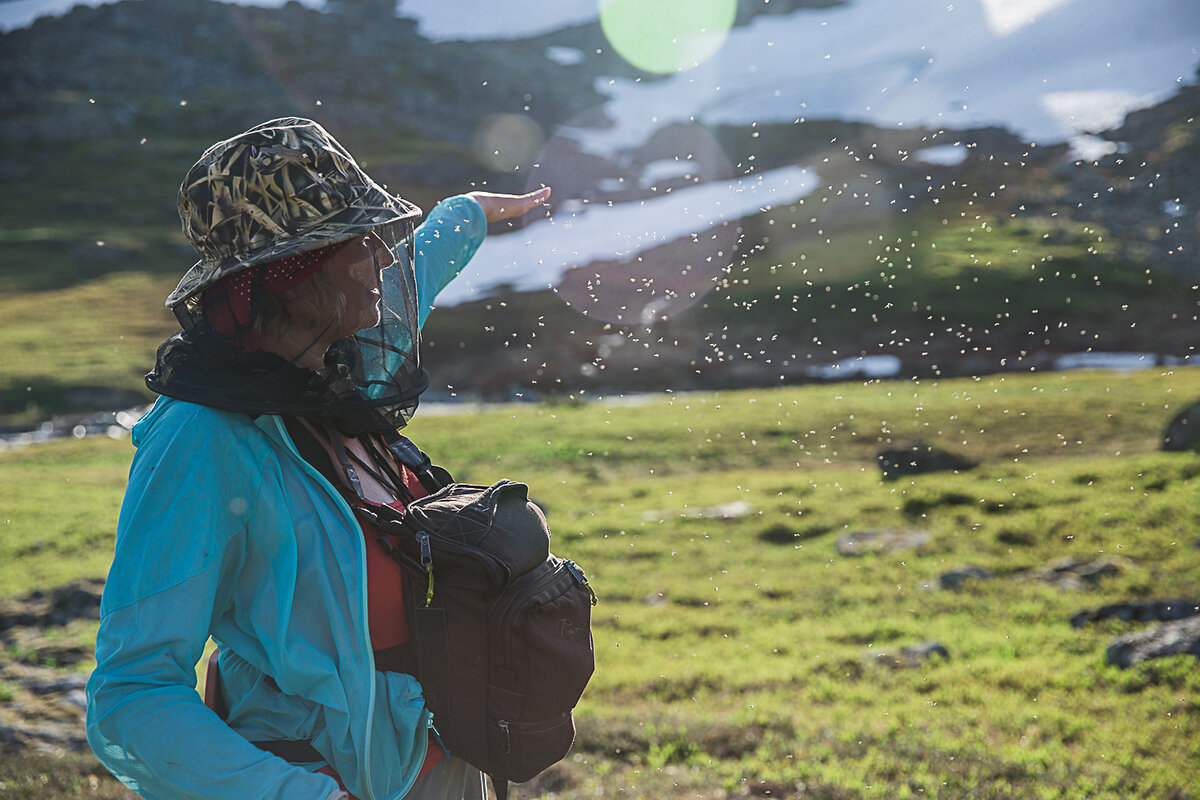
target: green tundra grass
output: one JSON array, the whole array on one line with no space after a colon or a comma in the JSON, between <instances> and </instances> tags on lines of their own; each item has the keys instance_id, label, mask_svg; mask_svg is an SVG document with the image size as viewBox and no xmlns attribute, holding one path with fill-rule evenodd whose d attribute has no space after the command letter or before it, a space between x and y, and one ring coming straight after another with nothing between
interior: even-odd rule
<instances>
[{"instance_id":1,"label":"green tundra grass","mask_svg":"<svg viewBox=\"0 0 1200 800\"><path fill-rule=\"evenodd\" d=\"M1200 598L1200 454L1159 452L1161 431L1174 414L1200 397L1200 370L1159 368L1138 373L1071 372L935 381L902 381L653 397L637 402L500 406L414 419L409 434L464 480L485 483L505 476L529 482L555 530L554 550L585 566L601 599L593 617L598 670L577 712L579 737L568 759L517 791L519 797L673 798L782 797L841 798L1195 798L1200 754L1200 668L1189 655L1122 670L1106 664L1105 649L1115 636L1147 625L1110 621L1077 629L1068 620L1075 612L1122 600ZM103 574L131 449L128 442L84 439L0 453L0 597ZM127 797L89 757L16 755L0 749L0 797ZM923 441L978 463L973 469L884 481L874 459L880 447ZM926 542L915 549L841 556L835 545L843 535L888 530L924 533ZM1114 574L1084 588L1066 589L1037 578L1044 565L1065 558L1111 563ZM907 667L893 657L901 648L933 640L950 654ZM965 565L988 573L955 589L939 588L939 575ZM23 701L10 690L0 702Z\"/></svg>"}]
</instances>

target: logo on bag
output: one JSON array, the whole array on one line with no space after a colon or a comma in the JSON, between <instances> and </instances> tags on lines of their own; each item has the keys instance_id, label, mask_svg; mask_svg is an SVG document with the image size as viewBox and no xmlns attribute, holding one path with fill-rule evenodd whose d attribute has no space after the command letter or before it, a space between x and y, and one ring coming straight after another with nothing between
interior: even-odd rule
<instances>
[{"instance_id":1,"label":"logo on bag","mask_svg":"<svg viewBox=\"0 0 1200 800\"><path fill-rule=\"evenodd\" d=\"M587 626L578 625L569 618L562 618L560 621L560 635L567 640L579 640L583 638L587 635L588 630Z\"/></svg>"}]
</instances>

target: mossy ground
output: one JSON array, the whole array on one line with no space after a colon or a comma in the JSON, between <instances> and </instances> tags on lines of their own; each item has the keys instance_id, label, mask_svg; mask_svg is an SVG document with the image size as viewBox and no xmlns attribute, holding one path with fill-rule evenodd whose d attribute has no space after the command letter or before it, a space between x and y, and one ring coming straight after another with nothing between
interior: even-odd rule
<instances>
[{"instance_id":1,"label":"mossy ground","mask_svg":"<svg viewBox=\"0 0 1200 800\"><path fill-rule=\"evenodd\" d=\"M416 417L409 433L462 479L483 483L505 476L529 481L552 522L555 551L583 564L602 599L593 617L598 670L578 710L579 739L569 758L520 790L518 796L701 797L1183 798L1191 796L1200 748L1200 674L1192 657L1165 659L1124 671L1106 664L1103 651L1116 635L1137 626L1113 621L1076 629L1069 616L1112 601L1194 596L1200 581L1200 512L1194 502L1200 455L1158 452L1160 430L1177 411L1200 395L1200 373L1187 369L1130 373L1080 372L954 380L903 381L651 397L637 404L529 404L482 408L465 415ZM103 572L130 450L129 443L84 439L0 453L5 555L0 594L10 596ZM107 796L100 768L80 755L55 760L4 757L9 797L33 797L44 773L62 797ZM978 462L974 469L884 481L873 459L877 448L920 439ZM1067 590L1037 579L1037 568L1062 557L1115 559L1119 572L1084 590ZM923 531L929 540L918 549L843 557L834 546L842 534L887 529ZM875 656L931 639L951 655L900 669ZM966 564L991 574L956 591L939 588L939 575ZM742 514L724 518L712 509L742 500Z\"/></svg>"}]
</instances>

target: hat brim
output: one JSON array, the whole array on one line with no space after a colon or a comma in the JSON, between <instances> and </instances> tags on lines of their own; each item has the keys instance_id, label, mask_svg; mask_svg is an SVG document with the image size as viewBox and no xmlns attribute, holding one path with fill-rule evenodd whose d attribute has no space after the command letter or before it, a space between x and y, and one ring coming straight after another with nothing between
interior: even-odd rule
<instances>
[{"instance_id":1,"label":"hat brim","mask_svg":"<svg viewBox=\"0 0 1200 800\"><path fill-rule=\"evenodd\" d=\"M412 225L422 212L419 207L399 197L390 194L372 182L354 204L344 207L326 219L320 220L303 231L285 237L273 238L262 248L216 261L200 260L185 274L176 288L166 299L165 306L171 310L224 277L249 267L337 243L378 228L403 223Z\"/></svg>"}]
</instances>

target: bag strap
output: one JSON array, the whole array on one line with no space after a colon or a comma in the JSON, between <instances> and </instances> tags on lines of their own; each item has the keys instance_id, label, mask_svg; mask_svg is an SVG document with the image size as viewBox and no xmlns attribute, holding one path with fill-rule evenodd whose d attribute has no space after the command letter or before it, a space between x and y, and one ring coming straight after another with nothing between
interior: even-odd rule
<instances>
[{"instance_id":1,"label":"bag strap","mask_svg":"<svg viewBox=\"0 0 1200 800\"><path fill-rule=\"evenodd\" d=\"M308 740L264 740L262 741L252 741L251 744L258 748L293 764L300 764L326 761L325 757L321 755Z\"/></svg>"},{"instance_id":2,"label":"bag strap","mask_svg":"<svg viewBox=\"0 0 1200 800\"><path fill-rule=\"evenodd\" d=\"M323 447L309 428L299 418L291 417L283 417L284 424L302 458L325 477L331 479L335 473L332 461L329 456L327 450ZM331 480L336 486L337 482Z\"/></svg>"},{"instance_id":3,"label":"bag strap","mask_svg":"<svg viewBox=\"0 0 1200 800\"><path fill-rule=\"evenodd\" d=\"M397 432L383 435L388 450L402 463L410 469L429 493L432 494L455 482L448 471L441 467L433 465L429 457L410 440Z\"/></svg>"},{"instance_id":4,"label":"bag strap","mask_svg":"<svg viewBox=\"0 0 1200 800\"><path fill-rule=\"evenodd\" d=\"M204 693L203 699L205 704L224 721L228 719L229 713L229 707L224 696L219 666L219 649L214 649L206 665L206 671Z\"/></svg>"},{"instance_id":5,"label":"bag strap","mask_svg":"<svg viewBox=\"0 0 1200 800\"><path fill-rule=\"evenodd\" d=\"M363 499L361 482L353 462L356 461L375 476L369 466L347 451L341 436L336 431L328 430L328 440L337 458L336 464L308 424L299 418L284 417L285 426L302 458L316 469L344 495ZM383 436L389 452L414 473L427 492L431 494L446 485L454 482L448 471L431 464L427 456L408 439L397 434ZM402 478L392 470L380 466L406 504L413 499L404 485ZM404 454L413 460L412 464L392 449L392 442L402 440L401 444L408 444ZM372 444L365 443L369 450L381 456ZM347 484L351 491L345 490Z\"/></svg>"}]
</instances>

